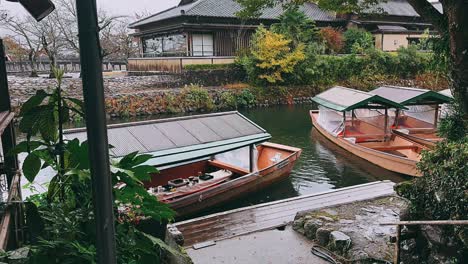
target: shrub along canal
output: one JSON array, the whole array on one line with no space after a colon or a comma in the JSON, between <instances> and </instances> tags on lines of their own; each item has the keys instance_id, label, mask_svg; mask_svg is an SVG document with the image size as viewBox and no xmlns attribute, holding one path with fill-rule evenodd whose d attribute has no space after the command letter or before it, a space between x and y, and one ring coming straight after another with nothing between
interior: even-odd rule
<instances>
[{"instance_id":1,"label":"shrub along canal","mask_svg":"<svg viewBox=\"0 0 468 264\"><path fill-rule=\"evenodd\" d=\"M399 182L408 178L401 175L387 171L354 156L335 145L317 132L312 126L308 111L315 106L311 105L294 105L292 106L280 106L243 110L239 111L253 121L268 131L272 136L271 142L302 148L303 152L289 178L270 187L248 196L240 200L231 202L220 207L213 208L202 215L218 212L255 204L273 201L301 195L316 193L338 188L350 186L380 180L391 180L395 182ZM122 123L136 120L120 119L114 119L109 123ZM161 118L166 116L151 116L145 118L139 117L138 120ZM37 179L43 183L47 181L47 176L43 175ZM23 188L26 196L31 192L27 189ZM24 178L23 183L28 182Z\"/></svg>"}]
</instances>

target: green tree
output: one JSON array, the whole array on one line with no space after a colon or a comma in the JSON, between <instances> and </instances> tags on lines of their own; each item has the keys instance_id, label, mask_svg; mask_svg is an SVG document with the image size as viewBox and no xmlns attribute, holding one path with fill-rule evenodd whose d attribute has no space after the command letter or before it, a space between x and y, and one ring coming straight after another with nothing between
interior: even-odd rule
<instances>
[{"instance_id":1,"label":"green tree","mask_svg":"<svg viewBox=\"0 0 468 264\"><path fill-rule=\"evenodd\" d=\"M319 31L316 26L314 21L308 17L296 6L292 6L287 8L284 13L280 17L280 22L271 26L271 31L284 35L288 39L292 40L291 44L295 47L302 43L307 46L317 42L319 38Z\"/></svg>"},{"instance_id":2,"label":"green tree","mask_svg":"<svg viewBox=\"0 0 468 264\"><path fill-rule=\"evenodd\" d=\"M366 50L371 48L374 46L373 42L373 38L371 34L365 30L357 28L351 28L344 32L345 45L344 48L345 53L358 53L358 54L362 53Z\"/></svg>"}]
</instances>

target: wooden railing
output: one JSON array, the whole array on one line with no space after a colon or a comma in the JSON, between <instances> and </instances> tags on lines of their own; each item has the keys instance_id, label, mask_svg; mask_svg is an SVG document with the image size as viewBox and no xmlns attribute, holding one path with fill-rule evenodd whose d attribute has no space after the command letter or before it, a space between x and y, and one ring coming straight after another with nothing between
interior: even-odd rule
<instances>
[{"instance_id":1,"label":"wooden railing","mask_svg":"<svg viewBox=\"0 0 468 264\"><path fill-rule=\"evenodd\" d=\"M396 232L397 230L396 236L392 242L394 242L395 246L394 262L395 264L399 264L400 262L400 255L401 234L402 226L426 225L432 225L430 226L437 225L468 225L468 220L438 220L434 221L405 221L385 223L380 223L380 225L392 226L396 226Z\"/></svg>"},{"instance_id":2,"label":"wooden railing","mask_svg":"<svg viewBox=\"0 0 468 264\"><path fill-rule=\"evenodd\" d=\"M6 68L8 73L27 73L31 71L31 63L23 61L21 62L17 61L15 62L11 61L6 63ZM67 72L80 72L81 70L80 62L76 60L62 60L57 62L57 67L63 69ZM108 62L103 62L102 66L104 71L127 71L127 63L124 61L106 61ZM43 73L50 71L50 62L46 61L36 62L36 68L38 72Z\"/></svg>"},{"instance_id":3,"label":"wooden railing","mask_svg":"<svg viewBox=\"0 0 468 264\"><path fill-rule=\"evenodd\" d=\"M14 176L9 189L8 199L5 207L4 212L1 218L0 227L0 249L7 250L11 246L14 248L18 246L19 241L23 241L23 236L21 227L22 217L23 217L21 204L22 200L21 196L20 181L21 175L18 171ZM10 242L14 242L12 246ZM12 234L15 237L11 237Z\"/></svg>"},{"instance_id":4,"label":"wooden railing","mask_svg":"<svg viewBox=\"0 0 468 264\"><path fill-rule=\"evenodd\" d=\"M185 65L210 64L230 64L234 62L235 58L234 56L215 56L211 57L163 57L141 58L132 58L128 59L128 72L137 72L170 73L181 73Z\"/></svg>"}]
</instances>

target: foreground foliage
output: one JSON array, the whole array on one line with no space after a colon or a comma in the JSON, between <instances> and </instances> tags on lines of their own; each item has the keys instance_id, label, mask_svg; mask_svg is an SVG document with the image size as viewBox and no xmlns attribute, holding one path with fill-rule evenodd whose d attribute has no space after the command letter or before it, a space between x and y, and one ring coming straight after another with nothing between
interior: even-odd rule
<instances>
[{"instance_id":1,"label":"foreground foliage","mask_svg":"<svg viewBox=\"0 0 468 264\"><path fill-rule=\"evenodd\" d=\"M26 156L23 166L23 173L29 181L33 182L40 171L47 168L55 174L50 182L46 193L35 195L29 198L26 221L30 231L30 252L27 263L95 263L96 255L95 243L97 239L92 199L92 191L88 152L88 144L77 139L65 140L63 134L63 125L68 119L71 112L82 115L83 111L81 101L62 96L61 83L64 71L54 70L57 77L57 88L49 92L40 90L23 105L21 112L20 131L26 134L27 140L18 144L15 153L25 152ZM157 170L151 166L145 165L145 162L151 159L152 155L142 155L133 152L120 159L111 158L111 171L112 183L119 188L113 189L117 246L119 263L160 263L162 250L171 250L160 240L145 231L157 234L160 224L171 220L175 213L165 204L161 203L144 188L143 181L148 181ZM140 222L150 222L155 227L151 230L141 230Z\"/></svg>"}]
</instances>

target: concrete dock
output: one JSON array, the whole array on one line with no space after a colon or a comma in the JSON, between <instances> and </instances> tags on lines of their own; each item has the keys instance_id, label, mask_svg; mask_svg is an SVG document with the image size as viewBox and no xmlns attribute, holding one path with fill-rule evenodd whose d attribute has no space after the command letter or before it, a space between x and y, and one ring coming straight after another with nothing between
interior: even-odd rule
<instances>
[{"instance_id":1,"label":"concrete dock","mask_svg":"<svg viewBox=\"0 0 468 264\"><path fill-rule=\"evenodd\" d=\"M237 209L179 222L172 224L183 234L184 240L184 247L189 247L195 244L207 241L218 241L232 237L286 225L292 221L298 212L308 210L372 199L395 194L393 189L394 183L389 181L380 181L314 194L301 196Z\"/></svg>"},{"instance_id":2,"label":"concrete dock","mask_svg":"<svg viewBox=\"0 0 468 264\"><path fill-rule=\"evenodd\" d=\"M237 209L175 223L168 226L169 233L179 230L183 237L183 244L194 263L322 263L310 254L311 245L296 234L287 225L292 222L298 212L316 209L395 195L393 188L395 184L390 181L380 181L338 189L320 193L296 197Z\"/></svg>"}]
</instances>

